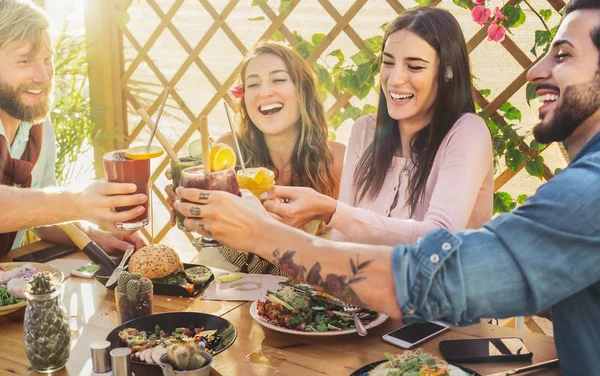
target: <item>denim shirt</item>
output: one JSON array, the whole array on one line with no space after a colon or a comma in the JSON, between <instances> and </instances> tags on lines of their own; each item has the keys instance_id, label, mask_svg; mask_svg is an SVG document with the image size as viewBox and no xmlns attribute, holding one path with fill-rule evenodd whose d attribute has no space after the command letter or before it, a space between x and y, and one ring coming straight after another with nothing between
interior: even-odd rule
<instances>
[{"instance_id":1,"label":"denim shirt","mask_svg":"<svg viewBox=\"0 0 600 376\"><path fill-rule=\"evenodd\" d=\"M419 239L415 245L398 247L394 250L392 258L397 299L406 323L423 320L442 320L457 326L476 324L481 316L503 318L535 314L552 306L555 340L563 375L587 375L598 374L600 367L600 133L591 139L565 169L544 185L521 206L510 213L501 215L484 225L483 229L460 232L455 236L444 230L437 230Z\"/></svg>"}]
</instances>

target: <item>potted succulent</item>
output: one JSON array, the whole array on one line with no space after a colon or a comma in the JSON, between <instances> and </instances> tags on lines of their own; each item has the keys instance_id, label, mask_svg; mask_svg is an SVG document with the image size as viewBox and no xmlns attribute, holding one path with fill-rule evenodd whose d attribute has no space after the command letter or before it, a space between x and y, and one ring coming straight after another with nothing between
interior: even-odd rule
<instances>
[{"instance_id":1,"label":"potted succulent","mask_svg":"<svg viewBox=\"0 0 600 376\"><path fill-rule=\"evenodd\" d=\"M32 277L25 292L25 296L28 302L24 318L24 343L29 360L36 371L43 373L51 373L64 367L70 355L70 330L68 316L62 300L62 285L45 273L40 273Z\"/></svg>"},{"instance_id":2,"label":"potted succulent","mask_svg":"<svg viewBox=\"0 0 600 376\"><path fill-rule=\"evenodd\" d=\"M115 294L116 301L120 322L123 323L135 318L152 314L153 285L150 279L141 277L141 275L136 273L129 273L124 271L119 277Z\"/></svg>"}]
</instances>

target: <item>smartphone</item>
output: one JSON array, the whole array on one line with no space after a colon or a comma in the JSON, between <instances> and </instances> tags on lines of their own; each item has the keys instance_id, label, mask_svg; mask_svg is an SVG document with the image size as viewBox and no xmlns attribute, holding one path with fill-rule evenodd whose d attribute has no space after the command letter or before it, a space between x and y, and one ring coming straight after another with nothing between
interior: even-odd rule
<instances>
[{"instance_id":1,"label":"smartphone","mask_svg":"<svg viewBox=\"0 0 600 376\"><path fill-rule=\"evenodd\" d=\"M410 324L386 334L382 336L383 341L400 347L406 349L410 349L424 342L449 330L449 326L440 322L421 322Z\"/></svg>"},{"instance_id":2,"label":"smartphone","mask_svg":"<svg viewBox=\"0 0 600 376\"><path fill-rule=\"evenodd\" d=\"M444 358L449 362L488 362L528 360L532 358L533 354L525 345L521 338L513 337L507 337L505 338L493 338L454 340L441 341L439 345L440 350Z\"/></svg>"},{"instance_id":3,"label":"smartphone","mask_svg":"<svg viewBox=\"0 0 600 376\"><path fill-rule=\"evenodd\" d=\"M92 278L95 274L101 267L100 265L92 263L89 263L81 267L71 271L70 274L74 276L86 278Z\"/></svg>"},{"instance_id":4,"label":"smartphone","mask_svg":"<svg viewBox=\"0 0 600 376\"><path fill-rule=\"evenodd\" d=\"M13 261L18 262L32 262L43 263L68 255L74 253L78 251L77 247L73 245L54 245L49 247L27 254L19 256L13 258Z\"/></svg>"}]
</instances>

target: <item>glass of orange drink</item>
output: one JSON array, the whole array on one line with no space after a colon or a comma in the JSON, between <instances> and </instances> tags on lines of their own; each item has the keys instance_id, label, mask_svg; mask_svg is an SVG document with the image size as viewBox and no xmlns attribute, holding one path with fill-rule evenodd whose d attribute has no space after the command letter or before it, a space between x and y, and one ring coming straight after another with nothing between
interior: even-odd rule
<instances>
[{"instance_id":1,"label":"glass of orange drink","mask_svg":"<svg viewBox=\"0 0 600 376\"><path fill-rule=\"evenodd\" d=\"M255 168L247 168L244 170L238 170L237 173L238 184L240 189L246 189L252 192L257 197L263 193L268 191L275 185L275 176L274 172L264 167L259 167Z\"/></svg>"}]
</instances>

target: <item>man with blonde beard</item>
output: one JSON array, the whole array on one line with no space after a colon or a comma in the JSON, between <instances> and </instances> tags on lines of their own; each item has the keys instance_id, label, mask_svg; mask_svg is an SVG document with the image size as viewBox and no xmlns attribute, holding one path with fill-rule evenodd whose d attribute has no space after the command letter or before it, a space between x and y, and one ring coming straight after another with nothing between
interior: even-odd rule
<instances>
[{"instance_id":1,"label":"man with blonde beard","mask_svg":"<svg viewBox=\"0 0 600 376\"><path fill-rule=\"evenodd\" d=\"M49 31L50 23L47 13L30 1L18 0L0 0L0 209L0 257L20 245L24 230L30 228L45 241L69 244L70 240L58 226L48 226L53 224L77 220L87 220L108 228L115 234L81 226L88 235L106 251L115 252L132 246L139 248L145 244L137 234L118 231L113 223L129 220L139 215L145 210L141 204L148 199L145 195L130 194L136 191L135 185L111 183L101 179L80 192L53 187L56 183L54 175L56 148L53 127L48 117L52 104L52 85L54 73L53 58L54 51ZM131 210L116 213L112 207L138 205Z\"/></svg>"}]
</instances>

